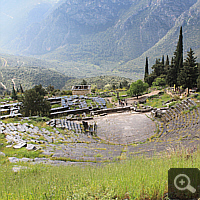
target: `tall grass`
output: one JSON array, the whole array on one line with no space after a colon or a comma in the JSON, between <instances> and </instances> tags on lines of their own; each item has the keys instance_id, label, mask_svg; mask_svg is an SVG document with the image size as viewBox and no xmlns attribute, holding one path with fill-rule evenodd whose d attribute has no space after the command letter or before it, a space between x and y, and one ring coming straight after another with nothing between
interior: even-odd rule
<instances>
[{"instance_id":1,"label":"tall grass","mask_svg":"<svg viewBox=\"0 0 200 200\"><path fill-rule=\"evenodd\" d=\"M199 152L193 154L188 156L185 152L176 153L159 157L145 158L147 157L135 157L129 160L121 162L98 166L58 166L36 165L26 164L27 168L16 173L12 171L12 165L7 163L0 166L0 199L35 199L33 200L42 199L75 199L79 200L84 199L106 199L104 200L113 199L153 199L162 199L163 195L167 192L167 178L168 170L173 167L187 168L200 167L200 156Z\"/></svg>"}]
</instances>

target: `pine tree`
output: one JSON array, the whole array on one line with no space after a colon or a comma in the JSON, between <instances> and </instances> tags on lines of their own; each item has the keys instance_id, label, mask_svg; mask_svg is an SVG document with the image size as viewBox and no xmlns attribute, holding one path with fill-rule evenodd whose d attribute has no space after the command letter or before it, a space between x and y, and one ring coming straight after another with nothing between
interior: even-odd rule
<instances>
[{"instance_id":1,"label":"pine tree","mask_svg":"<svg viewBox=\"0 0 200 200\"><path fill-rule=\"evenodd\" d=\"M198 71L198 67L196 61L197 57L194 57L194 52L190 47L190 51L187 52L187 58L185 60L184 65L180 72L180 74L178 80L183 87L184 88L188 88L188 95L189 93L189 89L190 89L195 86L196 86L197 82L198 75L199 75Z\"/></svg>"}]
</instances>

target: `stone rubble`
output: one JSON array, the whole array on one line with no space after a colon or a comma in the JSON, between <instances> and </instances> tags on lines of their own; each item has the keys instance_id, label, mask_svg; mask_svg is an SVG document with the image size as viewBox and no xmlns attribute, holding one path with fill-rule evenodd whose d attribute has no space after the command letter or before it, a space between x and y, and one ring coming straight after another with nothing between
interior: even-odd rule
<instances>
[{"instance_id":1,"label":"stone rubble","mask_svg":"<svg viewBox=\"0 0 200 200\"><path fill-rule=\"evenodd\" d=\"M5 153L1 152L0 151L0 156L6 157L4 156L6 156Z\"/></svg>"},{"instance_id":2,"label":"stone rubble","mask_svg":"<svg viewBox=\"0 0 200 200\"><path fill-rule=\"evenodd\" d=\"M27 169L27 167L23 166L16 166L18 165L15 166L11 169L15 172L18 172L23 169Z\"/></svg>"}]
</instances>

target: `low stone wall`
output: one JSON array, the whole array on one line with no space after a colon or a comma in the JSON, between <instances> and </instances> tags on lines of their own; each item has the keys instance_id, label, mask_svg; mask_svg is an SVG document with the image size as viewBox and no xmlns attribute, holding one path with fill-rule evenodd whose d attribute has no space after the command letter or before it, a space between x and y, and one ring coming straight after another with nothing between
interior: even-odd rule
<instances>
[{"instance_id":1,"label":"low stone wall","mask_svg":"<svg viewBox=\"0 0 200 200\"><path fill-rule=\"evenodd\" d=\"M80 109L72 110L68 110L59 112L51 113L50 116L52 117L56 117L72 114L82 114L83 112L88 113L90 112L90 109L88 108L84 108L86 109Z\"/></svg>"},{"instance_id":2,"label":"low stone wall","mask_svg":"<svg viewBox=\"0 0 200 200\"><path fill-rule=\"evenodd\" d=\"M152 110L152 108L147 108L149 109L136 109L135 112L151 112Z\"/></svg>"},{"instance_id":3,"label":"low stone wall","mask_svg":"<svg viewBox=\"0 0 200 200\"><path fill-rule=\"evenodd\" d=\"M131 107L130 106L126 106L124 107L110 108L106 109L96 110L95 113L96 114L111 113L115 112L124 111L124 112L130 110Z\"/></svg>"},{"instance_id":4,"label":"low stone wall","mask_svg":"<svg viewBox=\"0 0 200 200\"><path fill-rule=\"evenodd\" d=\"M139 108L138 110L137 106L134 106L129 109L136 111L134 112L151 112L153 109L153 107L146 106L148 107L143 106L143 108Z\"/></svg>"}]
</instances>

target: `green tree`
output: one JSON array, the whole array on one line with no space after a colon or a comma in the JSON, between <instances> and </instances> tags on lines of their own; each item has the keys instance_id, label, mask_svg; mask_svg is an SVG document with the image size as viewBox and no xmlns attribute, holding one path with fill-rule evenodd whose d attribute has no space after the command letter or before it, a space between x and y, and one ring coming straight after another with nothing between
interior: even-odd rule
<instances>
[{"instance_id":1,"label":"green tree","mask_svg":"<svg viewBox=\"0 0 200 200\"><path fill-rule=\"evenodd\" d=\"M181 85L179 81L180 71L182 70L183 66L183 38L182 31L182 27L181 25L179 36L179 38L176 49L174 53L174 58L175 74L175 82L176 88Z\"/></svg>"},{"instance_id":2,"label":"green tree","mask_svg":"<svg viewBox=\"0 0 200 200\"><path fill-rule=\"evenodd\" d=\"M14 87L14 86L13 84L12 95L11 96L13 100L17 100L17 96L16 91Z\"/></svg>"},{"instance_id":3,"label":"green tree","mask_svg":"<svg viewBox=\"0 0 200 200\"><path fill-rule=\"evenodd\" d=\"M37 92L38 92L40 96L45 96L47 93L47 91L43 88L41 84L39 85L34 86L33 90L34 88L36 91Z\"/></svg>"},{"instance_id":4,"label":"green tree","mask_svg":"<svg viewBox=\"0 0 200 200\"><path fill-rule=\"evenodd\" d=\"M0 94L3 94L5 92L5 88L1 85L0 86Z\"/></svg>"},{"instance_id":5,"label":"green tree","mask_svg":"<svg viewBox=\"0 0 200 200\"><path fill-rule=\"evenodd\" d=\"M145 69L145 73L144 80L149 76L148 63L148 57L146 57ZM145 80L145 82L146 82L146 81Z\"/></svg>"},{"instance_id":6,"label":"green tree","mask_svg":"<svg viewBox=\"0 0 200 200\"><path fill-rule=\"evenodd\" d=\"M166 64L164 65L169 66L169 58L167 54L166 63Z\"/></svg>"},{"instance_id":7,"label":"green tree","mask_svg":"<svg viewBox=\"0 0 200 200\"><path fill-rule=\"evenodd\" d=\"M153 83L152 82L153 86L165 86L166 84L165 78L158 77L158 79L157 77Z\"/></svg>"},{"instance_id":8,"label":"green tree","mask_svg":"<svg viewBox=\"0 0 200 200\"><path fill-rule=\"evenodd\" d=\"M20 85L20 90L21 94L24 93L21 83Z\"/></svg>"},{"instance_id":9,"label":"green tree","mask_svg":"<svg viewBox=\"0 0 200 200\"><path fill-rule=\"evenodd\" d=\"M152 66L153 71L152 74L154 74L156 78L163 74L165 74L164 67L163 63L159 60L161 59L156 59L156 63Z\"/></svg>"},{"instance_id":10,"label":"green tree","mask_svg":"<svg viewBox=\"0 0 200 200\"><path fill-rule=\"evenodd\" d=\"M54 86L53 86L50 84L47 88L48 93L49 92L53 92L54 90Z\"/></svg>"},{"instance_id":11,"label":"green tree","mask_svg":"<svg viewBox=\"0 0 200 200\"><path fill-rule=\"evenodd\" d=\"M132 83L129 90L129 95L133 96L137 96L138 99L138 96L142 94L149 86L146 82L145 84L142 80L137 80L137 81Z\"/></svg>"},{"instance_id":12,"label":"green tree","mask_svg":"<svg viewBox=\"0 0 200 200\"><path fill-rule=\"evenodd\" d=\"M165 74L167 75L168 70L170 65L169 63L169 59L168 54L166 60L166 61L164 65Z\"/></svg>"},{"instance_id":13,"label":"green tree","mask_svg":"<svg viewBox=\"0 0 200 200\"><path fill-rule=\"evenodd\" d=\"M200 90L200 76L199 74L197 81L197 86L199 92Z\"/></svg>"},{"instance_id":14,"label":"green tree","mask_svg":"<svg viewBox=\"0 0 200 200\"><path fill-rule=\"evenodd\" d=\"M87 82L84 78L83 81L79 84L82 85L87 85Z\"/></svg>"},{"instance_id":15,"label":"green tree","mask_svg":"<svg viewBox=\"0 0 200 200\"><path fill-rule=\"evenodd\" d=\"M122 83L122 88L124 88L128 89L129 85L127 80L124 80Z\"/></svg>"},{"instance_id":16,"label":"green tree","mask_svg":"<svg viewBox=\"0 0 200 200\"><path fill-rule=\"evenodd\" d=\"M164 59L164 54L162 57L162 62L161 62L164 67L165 60Z\"/></svg>"},{"instance_id":17,"label":"green tree","mask_svg":"<svg viewBox=\"0 0 200 200\"><path fill-rule=\"evenodd\" d=\"M150 75L145 78L145 82L150 86L151 86L156 77L156 75L152 73Z\"/></svg>"},{"instance_id":18,"label":"green tree","mask_svg":"<svg viewBox=\"0 0 200 200\"><path fill-rule=\"evenodd\" d=\"M116 88L116 84L114 82L112 85L112 89L115 90Z\"/></svg>"},{"instance_id":19,"label":"green tree","mask_svg":"<svg viewBox=\"0 0 200 200\"><path fill-rule=\"evenodd\" d=\"M173 85L177 83L176 79L177 79L176 73L175 62L174 64L174 59L172 56L171 65L170 64L167 70L166 78L166 82L170 87L175 86Z\"/></svg>"},{"instance_id":20,"label":"green tree","mask_svg":"<svg viewBox=\"0 0 200 200\"><path fill-rule=\"evenodd\" d=\"M178 78L179 83L184 87L182 88L188 88L188 92L189 94L189 89L197 85L197 79L199 74L198 71L198 66L196 62L197 57L194 56L194 52L190 47L190 51L187 52L187 58L185 60L184 65L180 72L179 79Z\"/></svg>"},{"instance_id":21,"label":"green tree","mask_svg":"<svg viewBox=\"0 0 200 200\"><path fill-rule=\"evenodd\" d=\"M199 75L197 81L197 87L199 92L200 90L200 63L197 64L198 68Z\"/></svg>"},{"instance_id":22,"label":"green tree","mask_svg":"<svg viewBox=\"0 0 200 200\"><path fill-rule=\"evenodd\" d=\"M43 88L40 88L40 84L39 86L35 86L34 88L30 89L25 92L23 97L22 104L20 111L24 116L34 116L38 115L43 116L49 116L50 110L51 109L50 102L46 101L44 98L43 92L44 92Z\"/></svg>"}]
</instances>

